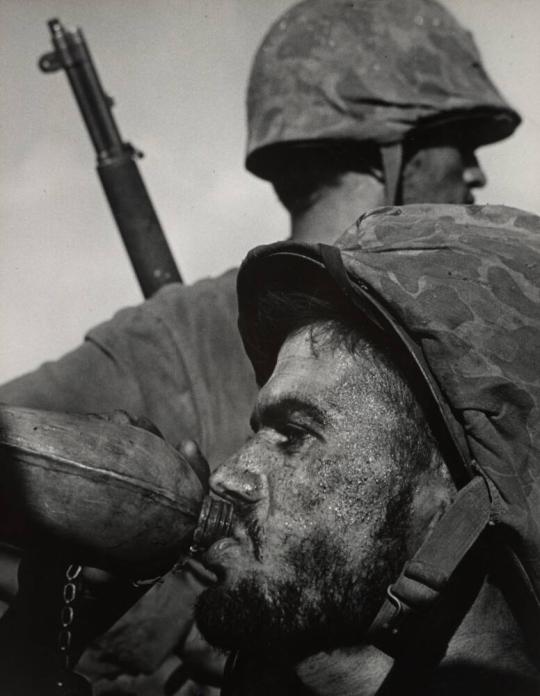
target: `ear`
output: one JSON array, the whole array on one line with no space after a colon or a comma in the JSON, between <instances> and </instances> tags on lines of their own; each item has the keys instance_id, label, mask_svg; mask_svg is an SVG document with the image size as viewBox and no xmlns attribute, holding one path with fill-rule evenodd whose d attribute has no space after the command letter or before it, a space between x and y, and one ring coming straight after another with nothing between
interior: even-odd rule
<instances>
[{"instance_id":1,"label":"ear","mask_svg":"<svg viewBox=\"0 0 540 696\"><path fill-rule=\"evenodd\" d=\"M415 486L412 493L410 527L408 538L408 553L412 555L416 551L454 499L457 491L446 466L439 453L435 450L432 454L429 466L418 474Z\"/></svg>"}]
</instances>

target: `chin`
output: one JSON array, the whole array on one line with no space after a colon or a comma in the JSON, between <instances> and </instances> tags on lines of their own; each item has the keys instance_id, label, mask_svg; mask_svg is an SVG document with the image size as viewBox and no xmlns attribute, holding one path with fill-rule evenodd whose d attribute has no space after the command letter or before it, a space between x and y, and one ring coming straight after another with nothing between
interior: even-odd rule
<instances>
[{"instance_id":1,"label":"chin","mask_svg":"<svg viewBox=\"0 0 540 696\"><path fill-rule=\"evenodd\" d=\"M379 584L360 568L350 569L347 554L337 551L331 539L320 536L309 540L308 544L291 550L287 556L288 579L269 578L261 571L250 571L242 576L227 574L222 582L204 591L198 599L195 611L196 622L202 634L212 645L227 650L246 650L250 652L263 652L267 655L305 656L319 651L357 643L363 629L367 627L366 622L383 597L372 597L367 587L379 588ZM368 567L379 568L376 564L367 563Z\"/></svg>"},{"instance_id":2,"label":"chin","mask_svg":"<svg viewBox=\"0 0 540 696\"><path fill-rule=\"evenodd\" d=\"M294 618L300 606L302 593L300 589L288 584L281 585L278 589L265 587L254 578L245 578L240 580L232 587L226 583L221 583L206 590L199 596L195 610L195 619L202 634L212 645L226 650L241 649L250 649L262 647L269 651L277 651L282 645L290 643L298 633L296 622Z\"/></svg>"}]
</instances>

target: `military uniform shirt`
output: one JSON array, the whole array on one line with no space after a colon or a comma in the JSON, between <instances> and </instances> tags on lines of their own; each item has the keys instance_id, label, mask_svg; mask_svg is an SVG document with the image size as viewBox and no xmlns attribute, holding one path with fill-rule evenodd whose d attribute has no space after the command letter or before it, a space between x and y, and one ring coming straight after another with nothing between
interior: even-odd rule
<instances>
[{"instance_id":1,"label":"military uniform shirt","mask_svg":"<svg viewBox=\"0 0 540 696\"><path fill-rule=\"evenodd\" d=\"M248 418L256 396L256 387L251 365L245 355L237 327L236 271L232 270L217 278L202 280L191 286L172 284L161 289L155 296L138 306L121 310L110 320L89 331L83 344L57 361L46 363L38 369L0 387L0 401L14 405L69 412L105 412L122 408L134 416L145 416L154 422L172 445L186 438L196 439L213 468L242 444L249 431Z\"/></svg>"}]
</instances>

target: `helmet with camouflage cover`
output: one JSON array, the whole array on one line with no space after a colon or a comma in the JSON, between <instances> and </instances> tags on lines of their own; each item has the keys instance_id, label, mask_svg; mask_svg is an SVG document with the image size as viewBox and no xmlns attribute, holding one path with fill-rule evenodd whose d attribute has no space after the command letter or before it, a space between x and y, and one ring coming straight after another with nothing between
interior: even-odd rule
<instances>
[{"instance_id":1,"label":"helmet with camouflage cover","mask_svg":"<svg viewBox=\"0 0 540 696\"><path fill-rule=\"evenodd\" d=\"M432 0L305 0L290 9L269 30L254 60L248 90L248 137L246 167L254 174L271 180L279 166L286 162L292 145L312 144L316 141L344 141L376 144L381 149L387 182L399 176L399 171L387 171L391 168L400 169L400 143L413 131L437 124L460 120L472 147L494 142L510 135L520 122L519 116L501 96L484 71L479 53L471 35L443 8Z\"/></svg>"},{"instance_id":2,"label":"helmet with camouflage cover","mask_svg":"<svg viewBox=\"0 0 540 696\"><path fill-rule=\"evenodd\" d=\"M539 650L540 610L540 362L540 217L505 206L413 205L378 209L362 216L333 247L283 242L254 250L243 264L238 280L241 333L260 384L268 378L288 329L290 316L273 316L271 329L267 326L263 299L275 290L286 293L297 290L319 297L329 286L342 297L347 297L357 309L359 325L372 322L385 332L385 342L391 345L426 406L426 413L457 486L466 486L469 479L487 481L489 528L495 542L495 556L504 555L505 572L518 592L508 591L515 613L527 624L526 631L533 634L532 649ZM448 537L458 534L453 526Z\"/></svg>"}]
</instances>

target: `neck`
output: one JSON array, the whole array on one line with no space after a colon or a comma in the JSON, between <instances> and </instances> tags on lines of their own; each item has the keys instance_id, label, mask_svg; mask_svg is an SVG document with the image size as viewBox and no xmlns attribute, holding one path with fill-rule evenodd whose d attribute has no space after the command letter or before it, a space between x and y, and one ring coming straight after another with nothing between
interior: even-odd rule
<instances>
[{"instance_id":1,"label":"neck","mask_svg":"<svg viewBox=\"0 0 540 696\"><path fill-rule=\"evenodd\" d=\"M356 172L344 172L335 184L323 186L315 193L308 208L300 212L291 214L291 237L296 241L313 242L330 242L334 241L365 212L384 203L384 185L372 175Z\"/></svg>"},{"instance_id":2,"label":"neck","mask_svg":"<svg viewBox=\"0 0 540 696\"><path fill-rule=\"evenodd\" d=\"M540 692L540 674L527 656L520 632L499 590L492 583L486 582L469 612L451 641L446 655L432 676L427 689L421 693L430 696L443 693L459 693L463 696L491 696L495 693L505 696L512 696L517 693L529 696ZM392 666L392 659L370 646L358 646L310 656L297 664L280 664L278 668L265 657L245 659L240 680L241 687L233 694L256 693L262 696L273 693L292 694L300 693L303 685L306 694L321 696L374 696ZM279 682L280 690L274 690Z\"/></svg>"}]
</instances>

